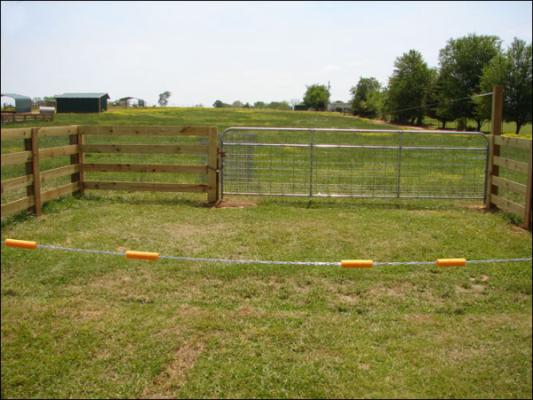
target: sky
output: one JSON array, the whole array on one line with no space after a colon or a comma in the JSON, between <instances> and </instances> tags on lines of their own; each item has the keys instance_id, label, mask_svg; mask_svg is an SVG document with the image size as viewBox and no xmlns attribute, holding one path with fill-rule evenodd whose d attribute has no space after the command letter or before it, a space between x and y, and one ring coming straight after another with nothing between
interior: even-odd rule
<instances>
[{"instance_id":1,"label":"sky","mask_svg":"<svg viewBox=\"0 0 533 400\"><path fill-rule=\"evenodd\" d=\"M349 101L351 89L361 77L375 77L385 85L393 71L395 59L411 49L419 50L430 67L437 67L439 51L450 38L457 38L471 33L498 35L506 48L516 36L530 43L532 39L532 2L214 2L45 2L1 1L1 93L17 93L36 98L69 92L108 92L112 100L127 96L141 97L151 104L156 104L159 93L167 90L173 93L168 104L177 106L212 105L217 98L229 104L238 99L243 102L301 100L308 84L331 84L331 100Z\"/></svg>"}]
</instances>

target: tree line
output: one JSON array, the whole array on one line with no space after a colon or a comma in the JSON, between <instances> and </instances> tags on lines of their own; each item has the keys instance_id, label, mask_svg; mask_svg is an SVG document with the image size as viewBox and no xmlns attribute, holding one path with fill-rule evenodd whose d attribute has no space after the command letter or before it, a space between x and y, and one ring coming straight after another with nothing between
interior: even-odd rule
<instances>
[{"instance_id":1,"label":"tree line","mask_svg":"<svg viewBox=\"0 0 533 400\"><path fill-rule=\"evenodd\" d=\"M491 92L494 85L504 85L504 121L516 123L516 134L523 125L532 120L532 46L524 41L516 38L506 50L502 50L500 38L493 36L472 34L458 39L450 39L439 53L439 68L430 68L417 50L410 50L396 59L393 72L386 87L373 77L361 77L355 86L351 89L352 99L352 110L355 115L371 118L381 118L398 123L421 125L426 117L438 120L443 129L449 121L457 121L459 129L466 129L468 120L475 121L477 130L481 129L483 122L491 118L491 95L482 95Z\"/></svg>"},{"instance_id":2,"label":"tree line","mask_svg":"<svg viewBox=\"0 0 533 400\"><path fill-rule=\"evenodd\" d=\"M456 121L458 129L468 129L468 121L474 121L479 132L484 121L490 119L492 97L486 94L491 92L494 85L504 85L504 121L516 123L516 133L520 132L521 127L532 120L532 45L516 37L507 49L503 49L501 40L498 36L470 34L456 39L451 38L439 52L439 67L430 68L419 51L411 49L397 58L394 64L394 69L386 85L381 83L375 77L361 77L355 86L350 89L351 99L351 110L354 115L370 118L378 118L401 124L422 125L427 117L438 120L444 130L449 122ZM213 105L216 108L230 107L239 108L266 108L284 110L307 110L326 111L330 102L329 85L314 84L307 87L301 104L297 100L266 103L259 101L253 104L236 101L229 105L218 99Z\"/></svg>"},{"instance_id":3,"label":"tree line","mask_svg":"<svg viewBox=\"0 0 533 400\"><path fill-rule=\"evenodd\" d=\"M216 100L213 105L214 108L249 108L264 109L287 110L292 110L292 106L286 101L275 101L269 102L257 101L252 104L248 103L249 102L243 103L238 100L234 101L231 105L220 100Z\"/></svg>"}]
</instances>

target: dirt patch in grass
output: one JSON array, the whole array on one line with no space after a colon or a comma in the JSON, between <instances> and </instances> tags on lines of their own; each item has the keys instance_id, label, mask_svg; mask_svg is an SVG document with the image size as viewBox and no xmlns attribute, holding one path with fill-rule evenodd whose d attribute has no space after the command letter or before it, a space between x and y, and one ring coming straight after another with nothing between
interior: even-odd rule
<instances>
[{"instance_id":1,"label":"dirt patch in grass","mask_svg":"<svg viewBox=\"0 0 533 400\"><path fill-rule=\"evenodd\" d=\"M80 310L78 314L79 319L86 321L89 320L94 320L98 319L103 315L104 311L102 310Z\"/></svg>"},{"instance_id":2,"label":"dirt patch in grass","mask_svg":"<svg viewBox=\"0 0 533 400\"><path fill-rule=\"evenodd\" d=\"M435 323L434 318L429 314L425 314L418 313L414 314L408 314L404 316L404 319L410 323L418 324L423 325L430 325Z\"/></svg>"},{"instance_id":3,"label":"dirt patch in grass","mask_svg":"<svg viewBox=\"0 0 533 400\"><path fill-rule=\"evenodd\" d=\"M353 305L358 303L358 297L355 295L348 295L340 294L342 295L338 295L338 298L342 303L350 305Z\"/></svg>"},{"instance_id":4,"label":"dirt patch in grass","mask_svg":"<svg viewBox=\"0 0 533 400\"><path fill-rule=\"evenodd\" d=\"M479 294L485 291L486 287L486 285L478 284L468 284L464 285L461 285L463 286L457 285L455 288L457 293L460 294Z\"/></svg>"},{"instance_id":5,"label":"dirt patch in grass","mask_svg":"<svg viewBox=\"0 0 533 400\"><path fill-rule=\"evenodd\" d=\"M376 298L389 297L402 299L407 297L414 290L414 286L409 283L402 283L395 286L389 287L379 286L368 289L367 295L371 298Z\"/></svg>"},{"instance_id":6,"label":"dirt patch in grass","mask_svg":"<svg viewBox=\"0 0 533 400\"><path fill-rule=\"evenodd\" d=\"M523 227L512 224L513 225L510 225L511 230L513 233L517 233L521 234L528 233L529 231Z\"/></svg>"},{"instance_id":7,"label":"dirt patch in grass","mask_svg":"<svg viewBox=\"0 0 533 400\"><path fill-rule=\"evenodd\" d=\"M469 282L476 283L476 282L478 283L480 282L485 283L489 281L490 279L491 278L487 275L483 274L481 276L477 277L473 277L469 279L471 281Z\"/></svg>"},{"instance_id":8,"label":"dirt patch in grass","mask_svg":"<svg viewBox=\"0 0 533 400\"><path fill-rule=\"evenodd\" d=\"M471 360L485 357L489 350L483 347L476 348L472 346L462 346L455 348L449 348L445 350L446 358L449 361L453 363L464 363Z\"/></svg>"},{"instance_id":9,"label":"dirt patch in grass","mask_svg":"<svg viewBox=\"0 0 533 400\"><path fill-rule=\"evenodd\" d=\"M141 397L157 399L166 398L174 398L176 392L186 381L187 371L191 369L194 365L204 349L205 345L201 338L194 338L178 347L172 360L167 366L154 380L150 386L145 389Z\"/></svg>"}]
</instances>

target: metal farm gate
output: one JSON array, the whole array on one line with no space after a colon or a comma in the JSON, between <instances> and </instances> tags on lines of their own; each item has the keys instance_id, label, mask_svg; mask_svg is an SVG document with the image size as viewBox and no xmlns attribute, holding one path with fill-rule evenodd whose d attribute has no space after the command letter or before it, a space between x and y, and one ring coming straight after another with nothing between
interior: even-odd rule
<instances>
[{"instance_id":1,"label":"metal farm gate","mask_svg":"<svg viewBox=\"0 0 533 400\"><path fill-rule=\"evenodd\" d=\"M233 127L225 130L220 138L222 173L220 179L221 195L252 195L318 197L466 199L485 199L489 142L483 133L450 131L335 129Z\"/></svg>"}]
</instances>

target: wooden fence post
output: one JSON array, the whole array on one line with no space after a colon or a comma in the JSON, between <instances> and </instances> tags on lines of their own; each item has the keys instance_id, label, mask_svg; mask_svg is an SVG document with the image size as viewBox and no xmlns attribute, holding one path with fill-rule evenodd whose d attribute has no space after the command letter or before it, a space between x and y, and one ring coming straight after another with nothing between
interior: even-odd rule
<instances>
[{"instance_id":1,"label":"wooden fence post","mask_svg":"<svg viewBox=\"0 0 533 400\"><path fill-rule=\"evenodd\" d=\"M34 198L34 211L36 216L39 217L41 214L42 209L41 194L40 159L39 161L39 128L31 128L31 138L25 140L25 146L29 145L30 149L32 153L32 157L31 162L26 164L27 174L29 169L33 177L33 183L30 190L28 190L28 195L31 190ZM30 168L27 167L29 163Z\"/></svg>"},{"instance_id":2,"label":"wooden fence post","mask_svg":"<svg viewBox=\"0 0 533 400\"><path fill-rule=\"evenodd\" d=\"M492 102L491 125L491 134L489 140L489 152L487 174L487 181L485 206L488 210L492 207L491 202L491 195L493 194L498 195L498 188L492 185L492 176L499 176L499 167L493 164L494 156L500 156L500 146L494 143L495 136L500 136L502 132L503 110L503 86L499 85L493 86Z\"/></svg>"},{"instance_id":3,"label":"wooden fence post","mask_svg":"<svg viewBox=\"0 0 533 400\"><path fill-rule=\"evenodd\" d=\"M532 226L531 227L532 207L532 178L533 174L532 170L533 164L532 166L533 148L533 142L531 142L529 150L528 169L528 174L526 192L525 203L525 207L523 221L523 228L531 230Z\"/></svg>"},{"instance_id":4,"label":"wooden fence post","mask_svg":"<svg viewBox=\"0 0 533 400\"><path fill-rule=\"evenodd\" d=\"M208 204L215 204L218 200L218 191L217 178L218 172L217 168L218 148L218 132L216 128L209 128L208 145L208 161L207 165L208 171L207 170L208 186Z\"/></svg>"},{"instance_id":5,"label":"wooden fence post","mask_svg":"<svg viewBox=\"0 0 533 400\"><path fill-rule=\"evenodd\" d=\"M79 182L79 190L75 191L81 194L85 193L83 187L84 178L83 167L84 157L82 152L81 147L84 141L84 137L79 125L76 128L76 134L69 136L70 140L69 143L79 146L79 150L77 154L70 155L70 164L78 165L80 171L71 175L71 183Z\"/></svg>"}]
</instances>

